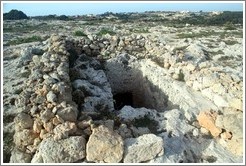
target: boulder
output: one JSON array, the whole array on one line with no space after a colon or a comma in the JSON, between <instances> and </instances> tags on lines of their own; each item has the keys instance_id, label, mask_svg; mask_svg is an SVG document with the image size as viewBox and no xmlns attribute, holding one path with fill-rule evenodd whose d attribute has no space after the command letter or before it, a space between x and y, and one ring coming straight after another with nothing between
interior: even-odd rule
<instances>
[{"instance_id":1,"label":"boulder","mask_svg":"<svg viewBox=\"0 0 246 166\"><path fill-rule=\"evenodd\" d=\"M32 51L33 49L32 47L28 47L23 49L22 49L20 53L20 56L19 61L17 65L17 67L22 67L24 65L28 65L26 64L32 60L33 53L32 55Z\"/></svg>"},{"instance_id":2,"label":"boulder","mask_svg":"<svg viewBox=\"0 0 246 166\"><path fill-rule=\"evenodd\" d=\"M213 100L215 104L219 107L227 107L230 105L228 103L222 96L215 94Z\"/></svg>"},{"instance_id":3,"label":"boulder","mask_svg":"<svg viewBox=\"0 0 246 166\"><path fill-rule=\"evenodd\" d=\"M221 83L217 83L213 85L211 89L216 93L221 94L219 95L223 95L226 94L227 90Z\"/></svg>"},{"instance_id":4,"label":"boulder","mask_svg":"<svg viewBox=\"0 0 246 166\"><path fill-rule=\"evenodd\" d=\"M131 130L127 128L127 125L123 123L123 124L120 125L118 129L118 132L124 140L126 138L131 138L132 136L132 131Z\"/></svg>"},{"instance_id":5,"label":"boulder","mask_svg":"<svg viewBox=\"0 0 246 166\"><path fill-rule=\"evenodd\" d=\"M233 133L233 137L236 138L243 138L243 113L239 112L238 113L232 114L230 114L223 116L223 125L225 129L232 132Z\"/></svg>"},{"instance_id":6,"label":"boulder","mask_svg":"<svg viewBox=\"0 0 246 166\"><path fill-rule=\"evenodd\" d=\"M42 129L42 122L39 120L35 120L33 124L33 131L36 133L40 133Z\"/></svg>"},{"instance_id":7,"label":"boulder","mask_svg":"<svg viewBox=\"0 0 246 166\"><path fill-rule=\"evenodd\" d=\"M159 119L159 121L161 120L159 123L161 129L166 129L168 133L173 133L170 135L175 135L177 137L181 137L186 133L192 132L191 131L195 128L189 124L187 124L187 121L182 111L178 109L171 109L173 110L168 110L163 113L164 117ZM167 120L162 120L164 119L166 119Z\"/></svg>"},{"instance_id":8,"label":"boulder","mask_svg":"<svg viewBox=\"0 0 246 166\"><path fill-rule=\"evenodd\" d=\"M52 132L52 131L54 127L53 123L52 122L48 122L43 124L44 129L48 132ZM53 120L53 119L52 118L52 120Z\"/></svg>"},{"instance_id":9,"label":"boulder","mask_svg":"<svg viewBox=\"0 0 246 166\"><path fill-rule=\"evenodd\" d=\"M111 163L117 163L121 161L123 156L123 150L124 150L122 137L117 133L113 131L102 125L98 127L93 129L92 134L89 138L89 140L86 146L87 155L86 157L88 161L98 162Z\"/></svg>"},{"instance_id":10,"label":"boulder","mask_svg":"<svg viewBox=\"0 0 246 166\"><path fill-rule=\"evenodd\" d=\"M50 109L46 109L46 110L41 111L40 115L40 119L44 122L48 122L49 120L55 116Z\"/></svg>"},{"instance_id":11,"label":"boulder","mask_svg":"<svg viewBox=\"0 0 246 166\"><path fill-rule=\"evenodd\" d=\"M38 149L31 162L32 163L69 163L76 162L81 159L85 158L85 146L86 140L81 136L73 136L68 138L60 140L55 140L52 138L48 138L43 140L40 144Z\"/></svg>"},{"instance_id":12,"label":"boulder","mask_svg":"<svg viewBox=\"0 0 246 166\"><path fill-rule=\"evenodd\" d=\"M138 137L142 135L151 133L151 132L148 127L137 127L134 126L130 127L130 128L134 137Z\"/></svg>"},{"instance_id":13,"label":"boulder","mask_svg":"<svg viewBox=\"0 0 246 166\"><path fill-rule=\"evenodd\" d=\"M123 120L128 120L133 121L131 120L142 118L147 115L151 113L151 111L150 110L143 107L141 108L132 108L131 106L127 106L127 105L125 106L121 109L119 114L118 117ZM157 112L155 111L153 110L153 112Z\"/></svg>"},{"instance_id":14,"label":"boulder","mask_svg":"<svg viewBox=\"0 0 246 166\"><path fill-rule=\"evenodd\" d=\"M47 95L46 96L48 102L55 102L57 99L56 95L53 91L49 91Z\"/></svg>"},{"instance_id":15,"label":"boulder","mask_svg":"<svg viewBox=\"0 0 246 166\"><path fill-rule=\"evenodd\" d=\"M55 133L54 139L58 140L61 139L68 138L69 134L72 134L76 132L77 131L77 127L76 127L75 123L71 122L67 122L60 124L55 127L54 130L54 135Z\"/></svg>"},{"instance_id":16,"label":"boulder","mask_svg":"<svg viewBox=\"0 0 246 166\"><path fill-rule=\"evenodd\" d=\"M229 103L230 107L235 108L239 110L243 110L243 104L242 100L236 98L232 99Z\"/></svg>"},{"instance_id":17,"label":"boulder","mask_svg":"<svg viewBox=\"0 0 246 166\"><path fill-rule=\"evenodd\" d=\"M210 131L211 134L215 137L219 136L222 131L222 129L216 126L215 123L217 115L217 113L210 111L203 111L202 113L201 111L197 118L198 121L200 125L201 126L205 128Z\"/></svg>"},{"instance_id":18,"label":"boulder","mask_svg":"<svg viewBox=\"0 0 246 166\"><path fill-rule=\"evenodd\" d=\"M15 148L12 152L11 155L10 159L10 163L30 163L32 158L31 159L31 155L23 152Z\"/></svg>"},{"instance_id":19,"label":"boulder","mask_svg":"<svg viewBox=\"0 0 246 166\"><path fill-rule=\"evenodd\" d=\"M57 35L53 34L50 38L50 41L53 42L51 43L56 42L61 40L61 37Z\"/></svg>"},{"instance_id":20,"label":"boulder","mask_svg":"<svg viewBox=\"0 0 246 166\"><path fill-rule=\"evenodd\" d=\"M30 145L34 143L34 139L39 135L37 135L33 132L32 131L32 130L25 129L19 132L16 132L14 135L14 142L16 146L20 149L23 149L25 146Z\"/></svg>"},{"instance_id":21,"label":"boulder","mask_svg":"<svg viewBox=\"0 0 246 166\"><path fill-rule=\"evenodd\" d=\"M25 129L29 129L32 128L33 124L33 120L31 116L27 114L22 112L23 113L21 113L16 116L14 120L15 124L15 130L18 131Z\"/></svg>"},{"instance_id":22,"label":"boulder","mask_svg":"<svg viewBox=\"0 0 246 166\"><path fill-rule=\"evenodd\" d=\"M190 44L186 49L185 55L185 59L190 60L188 59L192 59L194 62L198 63L202 62L206 60L206 57L203 50L205 49L199 44L195 43L194 44Z\"/></svg>"},{"instance_id":23,"label":"boulder","mask_svg":"<svg viewBox=\"0 0 246 166\"><path fill-rule=\"evenodd\" d=\"M70 78L69 77L69 64L67 63L61 62L63 63L59 63L61 64L57 67L57 72L59 76L59 78L63 79L65 83L66 82L69 82Z\"/></svg>"},{"instance_id":24,"label":"boulder","mask_svg":"<svg viewBox=\"0 0 246 166\"><path fill-rule=\"evenodd\" d=\"M201 90L202 95L206 96L208 98L213 101L214 97L214 93L213 93L212 89L208 88L204 88L206 89ZM219 101L216 101L217 104Z\"/></svg>"},{"instance_id":25,"label":"boulder","mask_svg":"<svg viewBox=\"0 0 246 166\"><path fill-rule=\"evenodd\" d=\"M210 87L217 83L219 78L218 77L218 76L214 74L212 75L211 75L203 77L202 82L203 89L204 88Z\"/></svg>"},{"instance_id":26,"label":"boulder","mask_svg":"<svg viewBox=\"0 0 246 166\"><path fill-rule=\"evenodd\" d=\"M228 142L228 148L232 153L237 155L239 156L243 156L244 154L244 150L243 146L244 148L243 144L244 144L243 138L239 139L235 139L233 138L229 141Z\"/></svg>"},{"instance_id":27,"label":"boulder","mask_svg":"<svg viewBox=\"0 0 246 166\"><path fill-rule=\"evenodd\" d=\"M78 111L76 107L72 106L68 107L67 107L57 111L57 115L59 115L63 120L68 121L75 122L77 119Z\"/></svg>"},{"instance_id":28,"label":"boulder","mask_svg":"<svg viewBox=\"0 0 246 166\"><path fill-rule=\"evenodd\" d=\"M160 156L164 154L164 143L162 138L157 136L153 134L146 134L136 138L127 138L124 142L125 145L123 146L125 147L124 152L124 163L138 163L147 161L152 159L158 156Z\"/></svg>"}]
</instances>

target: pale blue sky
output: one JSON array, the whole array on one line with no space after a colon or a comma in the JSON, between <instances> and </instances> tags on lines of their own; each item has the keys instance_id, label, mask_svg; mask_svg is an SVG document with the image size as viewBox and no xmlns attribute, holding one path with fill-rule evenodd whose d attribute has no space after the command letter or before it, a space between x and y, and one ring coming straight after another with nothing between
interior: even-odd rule
<instances>
[{"instance_id":1,"label":"pale blue sky","mask_svg":"<svg viewBox=\"0 0 246 166\"><path fill-rule=\"evenodd\" d=\"M82 2L78 3L65 2L67 3L61 1L56 3L47 3L43 2L37 3L3 3L3 13L9 12L10 10L15 9L23 11L26 15L30 16L45 15L53 14L60 15L71 15L94 14L101 14L108 11L116 13L125 12L133 12L156 11L183 11L181 10L198 11L243 11L243 3L237 3L233 2L229 3L220 3L222 2L216 3L207 2L201 3L189 3L185 2L173 3L160 3L162 2L154 3L136 3L138 2L130 3L129 2L123 3L124 2L118 3L112 2L104 3L100 2L92 3L84 3Z\"/></svg>"}]
</instances>

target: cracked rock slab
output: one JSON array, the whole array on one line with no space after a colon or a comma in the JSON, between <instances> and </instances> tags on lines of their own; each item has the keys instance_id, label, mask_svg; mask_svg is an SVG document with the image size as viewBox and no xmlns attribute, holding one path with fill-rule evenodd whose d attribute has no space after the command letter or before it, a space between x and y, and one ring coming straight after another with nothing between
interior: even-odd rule
<instances>
[{"instance_id":1,"label":"cracked rock slab","mask_svg":"<svg viewBox=\"0 0 246 166\"><path fill-rule=\"evenodd\" d=\"M136 138L129 138L124 141L125 147L124 163L138 163L150 160L158 156L160 156L164 154L164 143L162 138L157 136L153 134L146 134Z\"/></svg>"}]
</instances>

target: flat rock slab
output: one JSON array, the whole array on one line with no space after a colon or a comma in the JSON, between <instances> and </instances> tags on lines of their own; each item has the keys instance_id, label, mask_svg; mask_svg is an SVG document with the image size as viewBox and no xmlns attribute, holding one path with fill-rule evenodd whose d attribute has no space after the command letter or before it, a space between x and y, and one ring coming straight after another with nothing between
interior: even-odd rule
<instances>
[{"instance_id":1,"label":"flat rock slab","mask_svg":"<svg viewBox=\"0 0 246 166\"><path fill-rule=\"evenodd\" d=\"M162 138L157 136L153 134L146 134L136 138L129 138L125 140L125 148L124 163L138 163L150 160L158 156L160 156L164 154L164 143Z\"/></svg>"}]
</instances>

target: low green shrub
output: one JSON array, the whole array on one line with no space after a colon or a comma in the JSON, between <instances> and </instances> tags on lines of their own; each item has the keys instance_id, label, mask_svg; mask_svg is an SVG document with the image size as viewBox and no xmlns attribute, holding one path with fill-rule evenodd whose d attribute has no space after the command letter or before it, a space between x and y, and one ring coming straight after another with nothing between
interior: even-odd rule
<instances>
[{"instance_id":1,"label":"low green shrub","mask_svg":"<svg viewBox=\"0 0 246 166\"><path fill-rule=\"evenodd\" d=\"M109 29L103 28L96 34L99 36L106 35L107 34L111 35L115 35L117 33Z\"/></svg>"},{"instance_id":2,"label":"low green shrub","mask_svg":"<svg viewBox=\"0 0 246 166\"><path fill-rule=\"evenodd\" d=\"M234 26L231 22L227 22L225 25L224 31L225 30L236 30L235 24Z\"/></svg>"},{"instance_id":3,"label":"low green shrub","mask_svg":"<svg viewBox=\"0 0 246 166\"><path fill-rule=\"evenodd\" d=\"M225 40L224 42L228 45L233 45L238 44L238 42L234 40Z\"/></svg>"},{"instance_id":4,"label":"low green shrub","mask_svg":"<svg viewBox=\"0 0 246 166\"><path fill-rule=\"evenodd\" d=\"M183 51L189 46L187 45L188 46L175 47L173 50L174 54L176 51Z\"/></svg>"},{"instance_id":5,"label":"low green shrub","mask_svg":"<svg viewBox=\"0 0 246 166\"><path fill-rule=\"evenodd\" d=\"M154 133L155 133L157 132L158 122L152 119L151 119L146 115L143 117L138 119L134 119L132 123L134 125L132 126L139 127L145 127L149 128L150 131Z\"/></svg>"},{"instance_id":6,"label":"low green shrub","mask_svg":"<svg viewBox=\"0 0 246 166\"><path fill-rule=\"evenodd\" d=\"M218 61L225 61L233 59L232 57L228 56L223 56L219 58Z\"/></svg>"},{"instance_id":7,"label":"low green shrub","mask_svg":"<svg viewBox=\"0 0 246 166\"><path fill-rule=\"evenodd\" d=\"M25 38L18 38L14 40L10 40L7 44L8 45L16 45L24 43L28 43L32 42L43 41L44 39L42 37L34 35L34 36L29 37Z\"/></svg>"},{"instance_id":8,"label":"low green shrub","mask_svg":"<svg viewBox=\"0 0 246 166\"><path fill-rule=\"evenodd\" d=\"M178 82L179 81L185 82L184 77L185 77L182 71L180 71L179 74Z\"/></svg>"},{"instance_id":9,"label":"low green shrub","mask_svg":"<svg viewBox=\"0 0 246 166\"><path fill-rule=\"evenodd\" d=\"M133 28L135 29L130 29L130 32L139 33L150 33L148 28Z\"/></svg>"},{"instance_id":10,"label":"low green shrub","mask_svg":"<svg viewBox=\"0 0 246 166\"><path fill-rule=\"evenodd\" d=\"M219 54L223 54L225 53L221 50L217 50L219 51L213 51L207 52L211 55L214 56Z\"/></svg>"},{"instance_id":11,"label":"low green shrub","mask_svg":"<svg viewBox=\"0 0 246 166\"><path fill-rule=\"evenodd\" d=\"M84 32L77 30L79 31L75 31L74 33L74 36L87 36Z\"/></svg>"}]
</instances>

